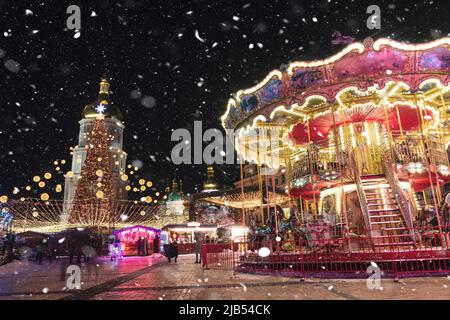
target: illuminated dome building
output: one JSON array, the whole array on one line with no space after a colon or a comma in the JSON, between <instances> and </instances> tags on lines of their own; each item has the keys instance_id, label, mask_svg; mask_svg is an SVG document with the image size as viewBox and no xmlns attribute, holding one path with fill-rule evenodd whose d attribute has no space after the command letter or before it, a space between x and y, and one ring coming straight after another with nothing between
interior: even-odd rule
<instances>
[{"instance_id":1,"label":"illuminated dome building","mask_svg":"<svg viewBox=\"0 0 450 320\"><path fill-rule=\"evenodd\" d=\"M450 37L423 44L408 44L385 39L374 41L370 38L361 43L353 43L335 55L322 60L293 62L284 69L271 71L263 81L251 88L238 91L229 101L226 113L221 117L224 129L235 129L235 147L238 155L247 161L276 169L285 168L288 191L300 223L311 224L323 219L334 225L343 224L348 232L363 230L369 238L397 235L411 235L403 239L406 245L415 240L413 228L418 225L421 211L436 210L443 197L443 184L449 180L449 163L447 148L450 142ZM263 215L259 221L268 221ZM438 215L439 228L443 227Z\"/></svg>"},{"instance_id":2,"label":"illuminated dome building","mask_svg":"<svg viewBox=\"0 0 450 320\"><path fill-rule=\"evenodd\" d=\"M64 214L66 215L72 203L83 164L86 158L86 147L87 139L93 128L94 120L101 114L104 118L109 135L109 157L111 160L111 167L113 191L117 200L122 200L127 198L127 193L125 189L127 182L120 178L125 171L127 154L122 150L123 142L123 116L119 108L110 100L109 93L110 84L106 77L102 77L100 83L100 88L98 96L95 101L85 106L82 114L82 118L79 122L80 126L78 145L73 148L72 155L72 164L71 171L65 175L64 202Z\"/></svg>"}]
</instances>

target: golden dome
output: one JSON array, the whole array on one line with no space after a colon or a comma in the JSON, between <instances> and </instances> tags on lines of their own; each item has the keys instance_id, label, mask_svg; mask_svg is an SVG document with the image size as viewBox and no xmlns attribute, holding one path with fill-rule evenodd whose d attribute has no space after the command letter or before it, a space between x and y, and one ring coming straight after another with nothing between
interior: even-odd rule
<instances>
[{"instance_id":1,"label":"golden dome","mask_svg":"<svg viewBox=\"0 0 450 320\"><path fill-rule=\"evenodd\" d=\"M105 117L113 117L123 122L123 117L122 113L118 107L112 103L109 97L109 90L110 84L106 76L102 76L100 83L100 88L98 97L95 101L85 106L82 114L83 118L95 118L101 115Z\"/></svg>"}]
</instances>

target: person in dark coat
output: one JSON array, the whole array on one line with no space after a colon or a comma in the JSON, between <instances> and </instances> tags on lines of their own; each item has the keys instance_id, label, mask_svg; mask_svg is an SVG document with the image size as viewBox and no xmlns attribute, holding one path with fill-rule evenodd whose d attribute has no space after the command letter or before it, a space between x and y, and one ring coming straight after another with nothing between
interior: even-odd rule
<instances>
[{"instance_id":1,"label":"person in dark coat","mask_svg":"<svg viewBox=\"0 0 450 320\"><path fill-rule=\"evenodd\" d=\"M154 238L153 243L153 253L157 254L158 253L160 252L160 239L158 235Z\"/></svg>"},{"instance_id":2,"label":"person in dark coat","mask_svg":"<svg viewBox=\"0 0 450 320\"><path fill-rule=\"evenodd\" d=\"M58 239L55 237L50 237L48 240L48 241L47 251L49 260L50 264L54 259L56 259L58 255Z\"/></svg>"},{"instance_id":3,"label":"person in dark coat","mask_svg":"<svg viewBox=\"0 0 450 320\"><path fill-rule=\"evenodd\" d=\"M81 238L78 232L74 231L72 231L70 235L69 241L68 246L69 244L69 264L72 264L73 258L75 255L77 258L77 264L81 264L81 260L82 252L81 248L82 246L81 242L82 242Z\"/></svg>"},{"instance_id":4,"label":"person in dark coat","mask_svg":"<svg viewBox=\"0 0 450 320\"><path fill-rule=\"evenodd\" d=\"M178 253L178 245L176 241L175 239L169 246L167 254L167 257L170 264L172 258L174 258L175 262L176 263L177 263Z\"/></svg>"},{"instance_id":5,"label":"person in dark coat","mask_svg":"<svg viewBox=\"0 0 450 320\"><path fill-rule=\"evenodd\" d=\"M195 252L196 259L195 263L201 263L201 257L202 241L201 237L197 235L196 239Z\"/></svg>"},{"instance_id":6,"label":"person in dark coat","mask_svg":"<svg viewBox=\"0 0 450 320\"><path fill-rule=\"evenodd\" d=\"M36 247L36 261L40 266L42 263L42 259L45 254L46 250L45 242L43 240L42 242L37 244Z\"/></svg>"}]
</instances>

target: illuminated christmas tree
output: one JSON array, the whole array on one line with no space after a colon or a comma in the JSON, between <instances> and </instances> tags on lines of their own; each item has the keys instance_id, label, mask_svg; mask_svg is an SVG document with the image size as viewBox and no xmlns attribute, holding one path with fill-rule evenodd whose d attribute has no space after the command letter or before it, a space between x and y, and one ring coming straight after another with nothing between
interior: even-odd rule
<instances>
[{"instance_id":1,"label":"illuminated christmas tree","mask_svg":"<svg viewBox=\"0 0 450 320\"><path fill-rule=\"evenodd\" d=\"M111 202L115 197L114 191L112 185L112 178L109 153L109 136L104 118L100 109L99 113L94 122L92 131L90 135L87 139L86 150L86 159L82 168L80 178L78 182L73 202L73 206L69 216L69 223L74 224L80 224L88 226L96 226L110 221Z\"/></svg>"}]
</instances>

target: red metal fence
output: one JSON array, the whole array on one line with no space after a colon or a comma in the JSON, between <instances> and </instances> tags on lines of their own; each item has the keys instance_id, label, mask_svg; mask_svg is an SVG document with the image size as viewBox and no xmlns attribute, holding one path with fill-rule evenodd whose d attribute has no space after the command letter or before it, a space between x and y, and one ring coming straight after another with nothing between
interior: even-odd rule
<instances>
[{"instance_id":1,"label":"red metal fence","mask_svg":"<svg viewBox=\"0 0 450 320\"><path fill-rule=\"evenodd\" d=\"M245 272L265 274L277 274L287 276L339 278L368 278L368 272L378 267L382 277L391 277L395 278L437 275L450 275L450 267L449 234L427 229L416 229L414 237L403 234L393 234L370 239L364 236L330 239L286 241L278 243L274 241L258 242L238 241L231 244L203 244L202 248L203 270L210 269L226 270L234 273L239 272Z\"/></svg>"}]
</instances>

